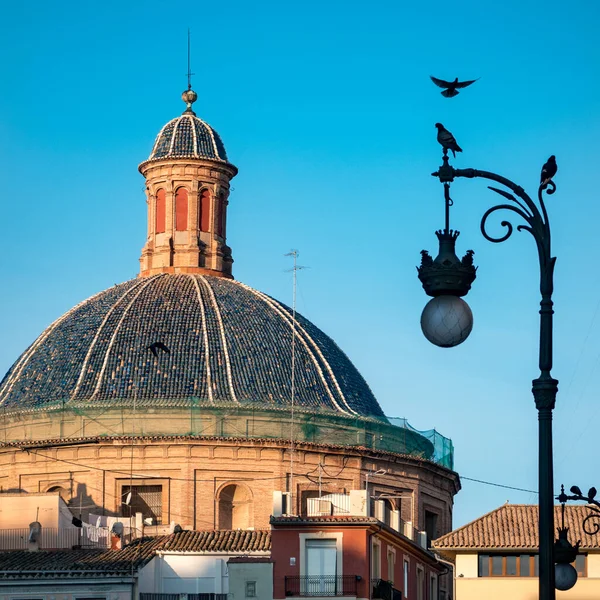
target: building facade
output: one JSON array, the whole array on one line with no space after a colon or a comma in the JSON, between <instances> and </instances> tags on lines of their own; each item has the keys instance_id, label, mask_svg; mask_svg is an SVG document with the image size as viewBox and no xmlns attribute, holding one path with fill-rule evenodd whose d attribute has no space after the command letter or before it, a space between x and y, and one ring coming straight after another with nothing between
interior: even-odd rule
<instances>
[{"instance_id":1,"label":"building facade","mask_svg":"<svg viewBox=\"0 0 600 600\"><path fill-rule=\"evenodd\" d=\"M12 494L50 493L60 496L76 518L90 526L108 519L131 519L130 537L166 534L176 524L188 531L268 530L273 515L309 518L309 503L327 496L345 496L368 489L363 517L374 518L411 541L418 531L425 542L451 530L453 498L461 484L454 470L452 442L435 432L421 432L385 416L364 378L334 341L316 326L284 304L232 278L233 253L226 240L231 180L237 173L217 132L194 113L195 92L189 88L183 95L186 111L160 129L148 158L138 167L145 181L147 234L140 258L140 276L91 296L51 324L16 361L0 384L0 425L4 442L0 448L1 492ZM365 520L361 529L364 545L376 525ZM425 573L438 571L423 558Z\"/></svg>"},{"instance_id":2,"label":"building facade","mask_svg":"<svg viewBox=\"0 0 600 600\"><path fill-rule=\"evenodd\" d=\"M538 572L538 507L534 505L516 505L506 504L480 518L433 541L434 550L454 564L454 583L456 600L478 600L482 598L497 600L509 598L513 600L535 600L539 595ZM565 506L565 524L569 529L569 538L572 544L581 540L580 552L574 564L578 574L578 581L572 589L567 591L557 591L557 598L577 600L590 600L600 598L600 538L596 535L588 535L583 528L583 521L589 513L585 506ZM561 523L560 507L555 507L555 523Z\"/></svg>"}]
</instances>

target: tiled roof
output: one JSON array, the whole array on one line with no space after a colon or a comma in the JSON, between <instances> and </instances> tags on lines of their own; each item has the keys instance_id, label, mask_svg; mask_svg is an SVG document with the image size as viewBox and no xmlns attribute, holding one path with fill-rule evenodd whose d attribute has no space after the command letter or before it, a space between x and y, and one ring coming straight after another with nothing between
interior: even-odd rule
<instances>
[{"instance_id":1,"label":"tiled roof","mask_svg":"<svg viewBox=\"0 0 600 600\"><path fill-rule=\"evenodd\" d=\"M155 550L175 552L241 552L245 553L252 552L269 552L271 548L271 530L217 530L215 531L184 531L178 534L172 534L164 538L162 543Z\"/></svg>"},{"instance_id":2,"label":"tiled roof","mask_svg":"<svg viewBox=\"0 0 600 600\"><path fill-rule=\"evenodd\" d=\"M65 407L71 409L130 405L135 397L139 407L190 407L191 400L198 405L225 406L255 405L267 408L288 408L290 403L291 341L292 322L290 309L283 304L241 283L223 278L198 275L160 274L152 277L138 278L110 288L81 303L49 326L15 363L0 384L0 403L5 413ZM383 412L362 376L335 342L309 321L297 314L295 361L295 404L299 409L328 411L349 416L383 417ZM147 347L159 339L172 351L161 356L159 365Z\"/></svg>"},{"instance_id":3,"label":"tiled roof","mask_svg":"<svg viewBox=\"0 0 600 600\"><path fill-rule=\"evenodd\" d=\"M433 541L433 547L439 549L454 549L458 550L477 549L528 549L535 550L539 547L538 532L538 505L526 505L506 504L481 517ZM589 536L583 529L582 522L592 512L583 505L566 505L565 510L565 524L569 529L569 539L573 543L580 539L582 549L600 548L600 535ZM555 526L557 527L562 523L560 506L555 506Z\"/></svg>"},{"instance_id":4,"label":"tiled roof","mask_svg":"<svg viewBox=\"0 0 600 600\"><path fill-rule=\"evenodd\" d=\"M69 578L119 576L126 574L150 561L157 552L181 552L234 553L270 552L271 547L271 532L266 530L244 531L185 531L180 533L138 540L121 550L83 549L30 552L26 551L0 552L0 579L9 579L63 577Z\"/></svg>"},{"instance_id":5,"label":"tiled roof","mask_svg":"<svg viewBox=\"0 0 600 600\"><path fill-rule=\"evenodd\" d=\"M206 158L223 162L227 162L227 155L222 140L216 131L209 125L187 110L184 114L168 122L161 130L158 135L148 160L179 158Z\"/></svg>"},{"instance_id":6,"label":"tiled roof","mask_svg":"<svg viewBox=\"0 0 600 600\"><path fill-rule=\"evenodd\" d=\"M373 517L342 515L335 515L331 516L287 516L271 517L270 520L271 524L276 525L292 524L296 523L309 524L313 523L320 524L324 524L328 523L333 524L365 524L367 525L380 523L377 519Z\"/></svg>"}]
</instances>

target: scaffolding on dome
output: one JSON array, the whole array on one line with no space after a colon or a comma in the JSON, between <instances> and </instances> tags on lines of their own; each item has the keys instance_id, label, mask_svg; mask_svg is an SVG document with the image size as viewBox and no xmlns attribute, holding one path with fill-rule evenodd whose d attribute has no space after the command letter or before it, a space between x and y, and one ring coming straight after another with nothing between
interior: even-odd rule
<instances>
[{"instance_id":1,"label":"scaffolding on dome","mask_svg":"<svg viewBox=\"0 0 600 600\"><path fill-rule=\"evenodd\" d=\"M104 437L191 437L290 441L290 417L288 409L265 406L265 403L211 404L196 398L171 400L140 400L134 409L130 401L91 406L83 403L74 404L60 401L35 410L21 411L4 411L0 442L15 444L49 440L54 442ZM305 407L296 406L293 431L294 443L308 443L336 447L347 447L405 455L427 460L452 470L454 451L452 441L434 429L423 431L414 429L405 418L349 415L322 409L309 410Z\"/></svg>"}]
</instances>

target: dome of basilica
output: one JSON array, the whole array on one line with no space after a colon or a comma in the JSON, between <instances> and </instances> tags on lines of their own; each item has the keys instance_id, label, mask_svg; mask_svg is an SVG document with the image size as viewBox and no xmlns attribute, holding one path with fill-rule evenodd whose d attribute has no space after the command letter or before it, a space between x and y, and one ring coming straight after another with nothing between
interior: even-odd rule
<instances>
[{"instance_id":1,"label":"dome of basilica","mask_svg":"<svg viewBox=\"0 0 600 600\"><path fill-rule=\"evenodd\" d=\"M364 379L335 342L309 321L297 314L296 333L293 350L292 310L265 294L230 279L194 274L163 274L124 282L85 300L49 326L13 365L0 385L0 403L6 413L25 412L64 407L110 407L130 406L135 399L139 407L188 407L191 398L209 406L254 406L267 409L289 409L292 399L292 351L294 356L294 403L299 410L322 411L352 417L383 417L383 413ZM162 342L168 351L150 348L154 342Z\"/></svg>"}]
</instances>

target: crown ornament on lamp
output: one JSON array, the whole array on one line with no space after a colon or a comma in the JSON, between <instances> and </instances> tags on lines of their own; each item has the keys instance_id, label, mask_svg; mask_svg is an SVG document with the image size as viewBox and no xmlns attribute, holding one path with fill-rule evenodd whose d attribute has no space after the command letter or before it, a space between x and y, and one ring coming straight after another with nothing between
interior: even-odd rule
<instances>
[{"instance_id":1,"label":"crown ornament on lamp","mask_svg":"<svg viewBox=\"0 0 600 600\"><path fill-rule=\"evenodd\" d=\"M469 306L462 298L468 293L475 278L477 269L473 263L474 250L468 250L461 260L456 254L455 245L460 232L452 229L436 230L436 235L439 241L439 252L434 260L426 249L421 251L421 264L417 269L419 278L427 295L434 297L424 308L421 318L421 327L426 338L435 345L442 347L453 347L465 341L471 332L473 324L473 316Z\"/></svg>"}]
</instances>

